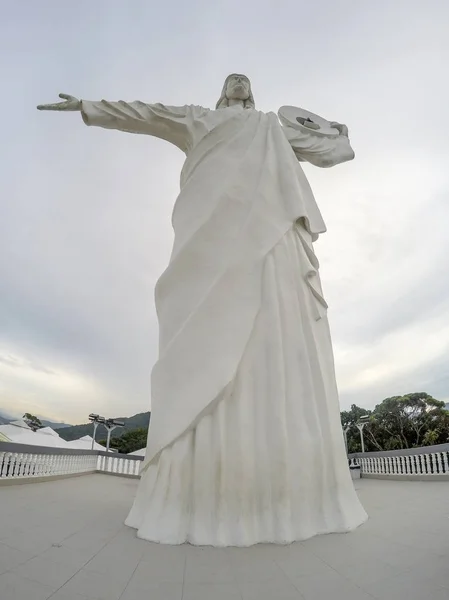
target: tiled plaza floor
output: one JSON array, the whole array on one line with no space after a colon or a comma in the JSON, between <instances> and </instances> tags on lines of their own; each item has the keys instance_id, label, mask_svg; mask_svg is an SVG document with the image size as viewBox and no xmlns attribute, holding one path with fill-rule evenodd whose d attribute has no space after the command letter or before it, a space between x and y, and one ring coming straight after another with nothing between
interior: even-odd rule
<instances>
[{"instance_id":1,"label":"tiled plaza floor","mask_svg":"<svg viewBox=\"0 0 449 600\"><path fill-rule=\"evenodd\" d=\"M91 475L47 483L0 487L0 600L169 600L449 600L449 482L406 482L363 480L355 483L360 497L371 519L354 533L323 536L285 547L264 545L243 549L223 549L161 546L136 539L134 531L123 525L137 485L137 481L102 475Z\"/></svg>"}]
</instances>

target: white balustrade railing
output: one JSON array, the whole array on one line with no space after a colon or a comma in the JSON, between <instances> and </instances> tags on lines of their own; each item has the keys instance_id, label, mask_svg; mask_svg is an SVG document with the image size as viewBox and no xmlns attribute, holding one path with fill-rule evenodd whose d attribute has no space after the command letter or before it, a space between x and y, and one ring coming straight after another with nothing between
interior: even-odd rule
<instances>
[{"instance_id":1,"label":"white balustrade railing","mask_svg":"<svg viewBox=\"0 0 449 600\"><path fill-rule=\"evenodd\" d=\"M139 456L116 454L96 451L80 450L60 448L47 448L4 442L0 442L0 482L7 480L34 479L53 477L60 477L98 472L114 475L120 475L130 477L138 477L143 459Z\"/></svg>"},{"instance_id":2,"label":"white balustrade railing","mask_svg":"<svg viewBox=\"0 0 449 600\"><path fill-rule=\"evenodd\" d=\"M130 457L126 455L107 455L103 454L99 456L98 455L97 470L101 472L119 475L134 476L139 476L140 470L143 460L139 457Z\"/></svg>"},{"instance_id":3,"label":"white balustrade railing","mask_svg":"<svg viewBox=\"0 0 449 600\"><path fill-rule=\"evenodd\" d=\"M349 455L350 466L359 465L361 469L361 475L367 477L426 479L449 479L449 444L443 444L438 446L426 447L384 452L363 453Z\"/></svg>"}]
</instances>

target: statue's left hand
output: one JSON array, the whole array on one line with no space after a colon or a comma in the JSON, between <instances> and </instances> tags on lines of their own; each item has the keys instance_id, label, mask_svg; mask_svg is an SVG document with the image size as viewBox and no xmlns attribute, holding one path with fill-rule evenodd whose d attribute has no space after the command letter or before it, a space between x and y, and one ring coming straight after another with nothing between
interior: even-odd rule
<instances>
[{"instance_id":1,"label":"statue's left hand","mask_svg":"<svg viewBox=\"0 0 449 600\"><path fill-rule=\"evenodd\" d=\"M330 126L338 130L340 135L347 137L348 137L348 128L346 125L338 123L339 122L330 122Z\"/></svg>"}]
</instances>

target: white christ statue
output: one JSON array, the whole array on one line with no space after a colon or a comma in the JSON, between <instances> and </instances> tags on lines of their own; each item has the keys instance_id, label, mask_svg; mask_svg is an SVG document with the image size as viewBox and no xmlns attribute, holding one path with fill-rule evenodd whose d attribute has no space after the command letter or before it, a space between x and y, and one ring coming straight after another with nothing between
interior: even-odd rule
<instances>
[{"instance_id":1,"label":"white christ statue","mask_svg":"<svg viewBox=\"0 0 449 600\"><path fill-rule=\"evenodd\" d=\"M63 102L39 106L39 110L80 111L85 124L158 137L174 144L187 155L181 174L180 192L173 210L174 245L169 265L156 284L155 298L160 330L159 355L151 377L151 417L146 454L136 497L125 524L136 529L140 538L161 543L224 546L249 546L261 542L285 544L325 533L350 531L367 519L351 480L340 421L339 404L327 311L312 244L326 228L299 161L306 161L318 167L330 167L354 158L346 125L331 123L340 133L334 137L319 136L314 129L298 129L280 121L275 113L256 111L249 78L233 73L226 80L215 110L193 105L176 107L138 102L83 101L62 93Z\"/></svg>"}]
</instances>

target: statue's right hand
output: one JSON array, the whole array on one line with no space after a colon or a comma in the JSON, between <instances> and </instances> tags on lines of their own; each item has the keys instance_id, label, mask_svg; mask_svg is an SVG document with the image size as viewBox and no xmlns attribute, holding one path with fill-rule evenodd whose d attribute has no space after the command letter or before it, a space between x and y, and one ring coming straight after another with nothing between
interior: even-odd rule
<instances>
[{"instance_id":1,"label":"statue's right hand","mask_svg":"<svg viewBox=\"0 0 449 600\"><path fill-rule=\"evenodd\" d=\"M65 101L51 104L38 105L37 108L39 110L44 110L67 111L81 111L81 101L75 97L67 94L60 93L59 97Z\"/></svg>"}]
</instances>

